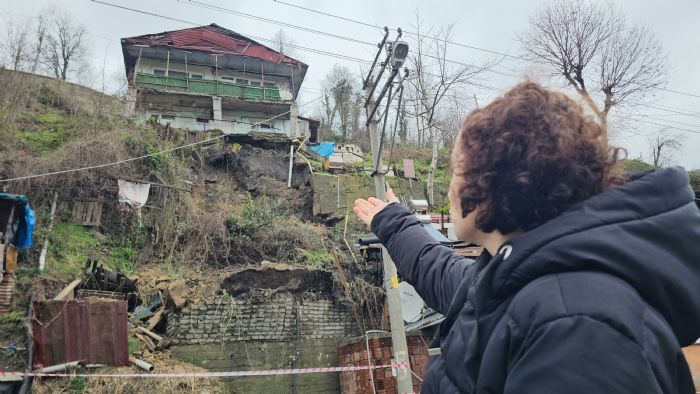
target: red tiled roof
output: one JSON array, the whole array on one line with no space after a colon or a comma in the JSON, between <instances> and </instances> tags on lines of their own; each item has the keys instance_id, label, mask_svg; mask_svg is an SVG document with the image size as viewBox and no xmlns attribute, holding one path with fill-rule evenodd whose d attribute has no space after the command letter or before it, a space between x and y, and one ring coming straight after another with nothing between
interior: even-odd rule
<instances>
[{"instance_id":1,"label":"red tiled roof","mask_svg":"<svg viewBox=\"0 0 700 394\"><path fill-rule=\"evenodd\" d=\"M280 53L244 36L214 24L180 30L139 36L122 39L122 43L155 46L169 46L174 48L212 53L231 53L259 59L281 64L290 64L300 67L304 65L303 63Z\"/></svg>"}]
</instances>

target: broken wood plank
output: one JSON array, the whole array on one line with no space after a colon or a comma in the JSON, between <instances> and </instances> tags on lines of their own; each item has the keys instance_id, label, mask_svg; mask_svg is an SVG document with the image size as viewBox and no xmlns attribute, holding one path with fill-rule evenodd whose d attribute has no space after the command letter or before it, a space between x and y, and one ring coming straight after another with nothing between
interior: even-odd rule
<instances>
[{"instance_id":1,"label":"broken wood plank","mask_svg":"<svg viewBox=\"0 0 700 394\"><path fill-rule=\"evenodd\" d=\"M163 340L163 337L162 337L157 334L156 334L148 329L145 328L141 326L137 327L137 330L144 334L145 334L158 341L160 341L159 342Z\"/></svg>"},{"instance_id":2,"label":"broken wood plank","mask_svg":"<svg viewBox=\"0 0 700 394\"><path fill-rule=\"evenodd\" d=\"M149 330L153 330L155 327L161 320L165 313L165 308L166 307L162 306L161 307L154 315L150 317L147 323L147 326Z\"/></svg>"},{"instance_id":3,"label":"broken wood plank","mask_svg":"<svg viewBox=\"0 0 700 394\"><path fill-rule=\"evenodd\" d=\"M156 346L155 345L151 339L139 333L134 333L134 337L135 336L139 339L146 344L146 345L152 352L155 351Z\"/></svg>"},{"instance_id":4,"label":"broken wood plank","mask_svg":"<svg viewBox=\"0 0 700 394\"><path fill-rule=\"evenodd\" d=\"M81 279L77 278L64 288L54 299L55 300L66 300L73 299L73 293L75 288L81 283Z\"/></svg>"}]
</instances>

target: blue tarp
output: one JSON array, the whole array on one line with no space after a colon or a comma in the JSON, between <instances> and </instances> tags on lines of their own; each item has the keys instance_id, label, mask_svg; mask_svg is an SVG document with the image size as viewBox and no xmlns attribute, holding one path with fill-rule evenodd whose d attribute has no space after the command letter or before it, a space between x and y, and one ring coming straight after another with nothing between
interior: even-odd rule
<instances>
[{"instance_id":1,"label":"blue tarp","mask_svg":"<svg viewBox=\"0 0 700 394\"><path fill-rule=\"evenodd\" d=\"M322 142L317 144L308 144L309 148L319 155L325 159L332 156L335 148L335 143L329 142Z\"/></svg>"},{"instance_id":2,"label":"blue tarp","mask_svg":"<svg viewBox=\"0 0 700 394\"><path fill-rule=\"evenodd\" d=\"M35 214L28 202L26 196L4 193L0 193L0 200L11 201L16 203L23 208L23 211L19 218L18 226L16 234L15 245L18 249L26 249L32 246L33 242L32 236L35 225Z\"/></svg>"}]
</instances>

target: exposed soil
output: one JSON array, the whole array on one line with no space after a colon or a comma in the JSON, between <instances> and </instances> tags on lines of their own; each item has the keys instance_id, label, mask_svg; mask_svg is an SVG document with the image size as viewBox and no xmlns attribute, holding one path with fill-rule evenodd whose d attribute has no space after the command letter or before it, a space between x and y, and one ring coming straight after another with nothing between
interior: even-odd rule
<instances>
[{"instance_id":1,"label":"exposed soil","mask_svg":"<svg viewBox=\"0 0 700 394\"><path fill-rule=\"evenodd\" d=\"M253 145L241 145L235 153L230 149L225 149L223 153L214 156L207 162L208 184L218 183L222 177L229 177L235 180L237 190L244 193L249 193L251 197L265 196L283 200L290 211L299 214L303 220L311 219L313 202L309 168L306 163L294 162L292 172L292 188L287 187L289 167L289 152L278 149L266 149Z\"/></svg>"},{"instance_id":2,"label":"exposed soil","mask_svg":"<svg viewBox=\"0 0 700 394\"><path fill-rule=\"evenodd\" d=\"M237 296L249 292L254 289L268 289L277 292L289 292L294 294L298 294L308 292L319 292L327 294L332 294L333 288L333 280L330 272L322 271L310 270L292 267L285 264L269 264L259 268L248 268L237 271L223 280L221 288L225 290L232 296Z\"/></svg>"}]
</instances>

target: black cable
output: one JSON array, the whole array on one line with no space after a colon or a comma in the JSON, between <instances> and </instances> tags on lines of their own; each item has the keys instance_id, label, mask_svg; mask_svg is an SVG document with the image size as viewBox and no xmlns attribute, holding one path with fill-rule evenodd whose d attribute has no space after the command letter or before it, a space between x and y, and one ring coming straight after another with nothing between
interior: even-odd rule
<instances>
[{"instance_id":1,"label":"black cable","mask_svg":"<svg viewBox=\"0 0 700 394\"><path fill-rule=\"evenodd\" d=\"M393 154L396 134L402 102L402 97L404 88L402 84L400 87L398 103L397 104L397 111L395 120L394 124L394 128L392 136L392 140L389 158L389 168L393 161Z\"/></svg>"},{"instance_id":2,"label":"black cable","mask_svg":"<svg viewBox=\"0 0 700 394\"><path fill-rule=\"evenodd\" d=\"M472 49L494 54L523 61L530 62L530 60L524 57L512 55L506 53L483 48L456 42L438 37L424 36L426 37L450 44ZM343 17L336 15L297 5L278 0L273 0L276 2L307 11L335 18L355 23L376 28L381 28L378 26L348 18ZM700 98L700 95L691 93L685 92L659 87L651 87L655 89L697 98ZM407 35L420 36L419 34L414 32L404 31Z\"/></svg>"}]
</instances>

